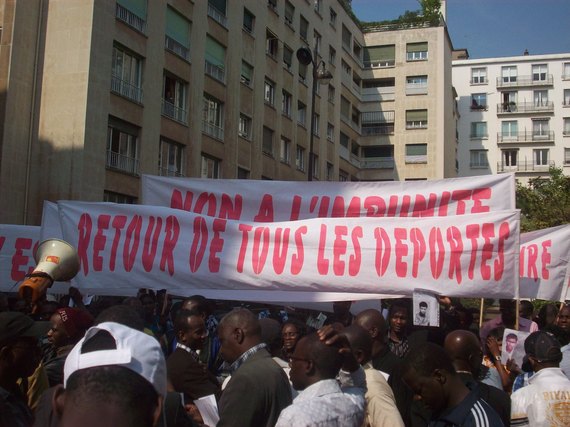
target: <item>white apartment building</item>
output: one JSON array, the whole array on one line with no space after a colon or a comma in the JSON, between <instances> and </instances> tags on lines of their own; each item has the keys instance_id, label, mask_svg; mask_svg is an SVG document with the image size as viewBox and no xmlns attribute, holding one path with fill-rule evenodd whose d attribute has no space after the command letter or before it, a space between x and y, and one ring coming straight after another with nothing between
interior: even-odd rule
<instances>
[{"instance_id":1,"label":"white apartment building","mask_svg":"<svg viewBox=\"0 0 570 427\"><path fill-rule=\"evenodd\" d=\"M514 172L519 180L526 181L532 177L544 175L550 166L563 167L565 174L570 175L570 53L563 54L538 55L453 61L453 84L457 92L460 118L458 126L459 142L458 152L460 177L493 173Z\"/></svg>"},{"instance_id":2,"label":"white apartment building","mask_svg":"<svg viewBox=\"0 0 570 427\"><path fill-rule=\"evenodd\" d=\"M311 133L313 138L313 179L322 181L432 179L456 176L456 145L451 72L451 44L444 21L428 24L362 29L342 0L0 0L0 223L40 224L43 200L76 200L139 203L141 174L189 177L290 180L307 181ZM302 46L310 49L319 68L324 65L333 77L327 85L317 84L315 111L311 111L313 66L300 63L295 54Z\"/></svg>"}]
</instances>

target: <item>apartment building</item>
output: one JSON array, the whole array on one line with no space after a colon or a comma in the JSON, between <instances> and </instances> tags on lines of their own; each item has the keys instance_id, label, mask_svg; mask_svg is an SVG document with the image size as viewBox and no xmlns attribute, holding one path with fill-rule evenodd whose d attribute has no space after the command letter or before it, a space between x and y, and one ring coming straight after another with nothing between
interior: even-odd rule
<instances>
[{"instance_id":1,"label":"apartment building","mask_svg":"<svg viewBox=\"0 0 570 427\"><path fill-rule=\"evenodd\" d=\"M191 177L289 180L307 181L311 135L313 142L313 179L325 181L430 179L456 176L455 112L451 82L451 43L444 23L382 27L363 29L351 16L343 0L15 0L0 0L0 187L0 223L40 224L43 200L64 199L139 203L141 174ZM315 107L311 112L313 65L300 63L295 54L302 46L311 49L315 66L332 72L332 80L316 84Z\"/></svg>"},{"instance_id":2,"label":"apartment building","mask_svg":"<svg viewBox=\"0 0 570 427\"><path fill-rule=\"evenodd\" d=\"M458 128L459 138L459 176L469 176L492 173L514 172L517 179L526 182L529 178L544 175L551 166L562 167L565 174L570 175L570 54L526 55L511 57L453 61L453 84L457 91L460 119Z\"/></svg>"}]
</instances>

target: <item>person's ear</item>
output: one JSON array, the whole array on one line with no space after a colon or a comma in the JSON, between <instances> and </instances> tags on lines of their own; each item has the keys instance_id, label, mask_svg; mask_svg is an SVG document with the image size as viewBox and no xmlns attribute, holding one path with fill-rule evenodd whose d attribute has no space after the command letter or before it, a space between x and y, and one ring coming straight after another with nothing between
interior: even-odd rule
<instances>
[{"instance_id":1,"label":"person's ear","mask_svg":"<svg viewBox=\"0 0 570 427\"><path fill-rule=\"evenodd\" d=\"M242 328L236 328L234 331L234 335L237 343L240 344L242 344L245 338L245 334Z\"/></svg>"},{"instance_id":2,"label":"person's ear","mask_svg":"<svg viewBox=\"0 0 570 427\"><path fill-rule=\"evenodd\" d=\"M353 354L359 365L362 365L362 363L364 360L365 356L363 351L359 349L355 349L357 350L353 350Z\"/></svg>"},{"instance_id":3,"label":"person's ear","mask_svg":"<svg viewBox=\"0 0 570 427\"><path fill-rule=\"evenodd\" d=\"M378 335L379 332L377 327L372 327L369 331L370 334L373 339L375 339Z\"/></svg>"},{"instance_id":4,"label":"person's ear","mask_svg":"<svg viewBox=\"0 0 570 427\"><path fill-rule=\"evenodd\" d=\"M62 384L58 384L55 388L52 398L52 409L57 418L61 419L63 415L66 397L64 388Z\"/></svg>"},{"instance_id":5,"label":"person's ear","mask_svg":"<svg viewBox=\"0 0 570 427\"><path fill-rule=\"evenodd\" d=\"M432 375L436 381L443 385L447 382L447 378L446 373L444 370L439 369L435 369Z\"/></svg>"}]
</instances>

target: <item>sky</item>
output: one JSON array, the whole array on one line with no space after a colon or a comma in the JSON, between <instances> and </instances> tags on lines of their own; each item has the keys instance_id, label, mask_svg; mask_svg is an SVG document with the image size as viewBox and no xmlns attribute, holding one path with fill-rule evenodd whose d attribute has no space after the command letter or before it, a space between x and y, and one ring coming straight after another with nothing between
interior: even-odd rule
<instances>
[{"instance_id":1,"label":"sky","mask_svg":"<svg viewBox=\"0 0 570 427\"><path fill-rule=\"evenodd\" d=\"M521 56L526 48L532 54L570 53L570 0L447 0L447 20L448 29L454 48L467 48L471 59L492 57ZM420 6L417 0L352 0L353 11L361 21L378 21L396 18L407 10L419 10Z\"/></svg>"}]
</instances>

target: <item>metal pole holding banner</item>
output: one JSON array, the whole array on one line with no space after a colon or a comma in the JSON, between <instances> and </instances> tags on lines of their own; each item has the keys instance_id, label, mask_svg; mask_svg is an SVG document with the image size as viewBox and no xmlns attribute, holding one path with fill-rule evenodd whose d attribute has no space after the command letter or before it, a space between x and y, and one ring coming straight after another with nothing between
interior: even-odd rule
<instances>
[{"instance_id":1,"label":"metal pole holding banner","mask_svg":"<svg viewBox=\"0 0 570 427\"><path fill-rule=\"evenodd\" d=\"M484 309L484 298L481 298L480 307L480 313L479 324L479 328L481 328L483 323Z\"/></svg>"}]
</instances>

